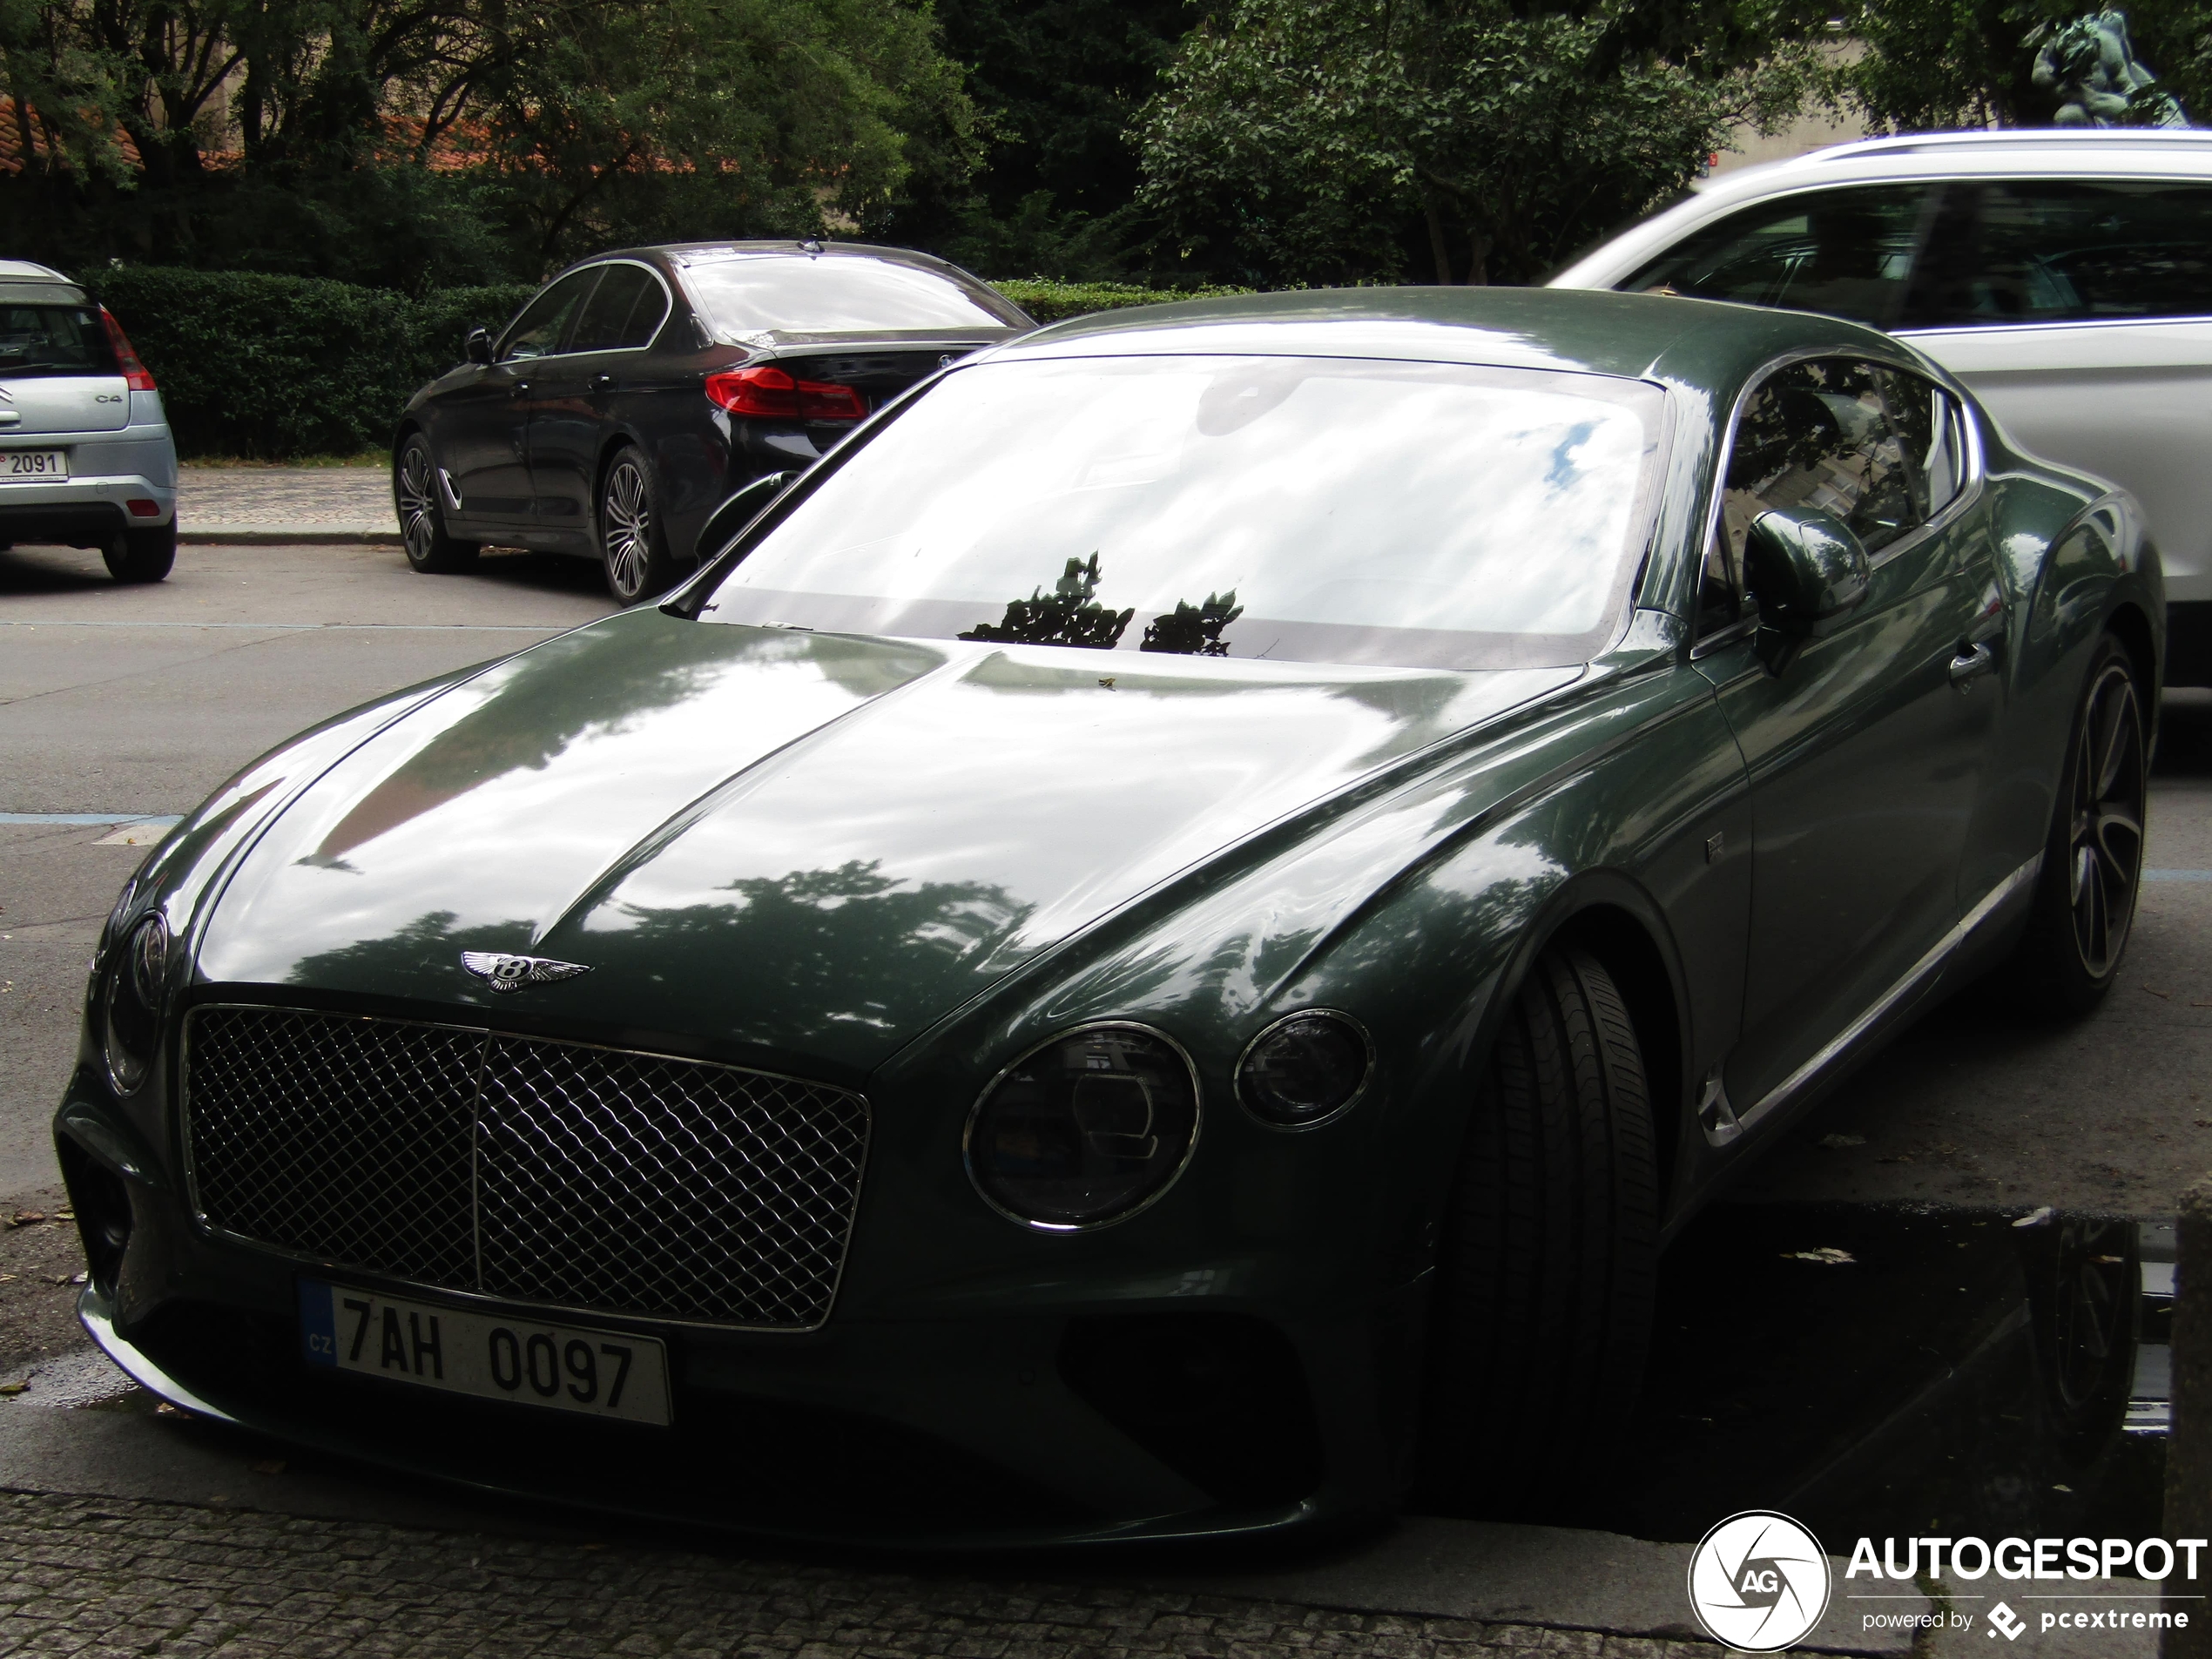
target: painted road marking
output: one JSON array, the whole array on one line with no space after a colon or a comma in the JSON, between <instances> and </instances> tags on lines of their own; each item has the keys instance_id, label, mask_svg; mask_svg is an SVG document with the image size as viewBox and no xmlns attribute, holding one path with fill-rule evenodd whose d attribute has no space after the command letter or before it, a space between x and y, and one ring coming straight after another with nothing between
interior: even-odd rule
<instances>
[{"instance_id":1,"label":"painted road marking","mask_svg":"<svg viewBox=\"0 0 2212 1659\"><path fill-rule=\"evenodd\" d=\"M267 631L526 631L550 635L585 624L568 623L548 624L319 624L273 622L81 620L60 619L42 621L0 619L0 627L35 628L51 627L140 629L220 629Z\"/></svg>"},{"instance_id":2,"label":"painted road marking","mask_svg":"<svg viewBox=\"0 0 2212 1659\"><path fill-rule=\"evenodd\" d=\"M2146 869L2141 873L2143 880L2164 882L2212 882L2212 870L2184 869Z\"/></svg>"},{"instance_id":3,"label":"painted road marking","mask_svg":"<svg viewBox=\"0 0 2212 1659\"><path fill-rule=\"evenodd\" d=\"M0 813L0 825L122 826L132 828L166 829L181 821L182 815L148 815L141 813Z\"/></svg>"}]
</instances>

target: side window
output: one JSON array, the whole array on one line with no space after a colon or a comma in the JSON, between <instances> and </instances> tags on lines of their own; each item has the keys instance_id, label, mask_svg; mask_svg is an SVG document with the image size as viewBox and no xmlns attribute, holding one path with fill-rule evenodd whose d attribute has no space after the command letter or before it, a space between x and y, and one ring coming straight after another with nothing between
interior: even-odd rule
<instances>
[{"instance_id":1,"label":"side window","mask_svg":"<svg viewBox=\"0 0 2212 1659\"><path fill-rule=\"evenodd\" d=\"M1986 327L2058 321L2212 315L2212 187L2160 181L2024 180L1954 184L1898 327Z\"/></svg>"},{"instance_id":2,"label":"side window","mask_svg":"<svg viewBox=\"0 0 2212 1659\"><path fill-rule=\"evenodd\" d=\"M1916 516L1925 519L1941 512L1959 494L1966 483L1963 411L1948 392L1916 374L1887 369L1878 372L1906 458L1909 486Z\"/></svg>"},{"instance_id":3,"label":"side window","mask_svg":"<svg viewBox=\"0 0 2212 1659\"><path fill-rule=\"evenodd\" d=\"M500 361L529 360L553 354L560 350L570 320L599 278L603 267L591 267L563 277L537 295L511 325L496 354Z\"/></svg>"},{"instance_id":4,"label":"side window","mask_svg":"<svg viewBox=\"0 0 2212 1659\"><path fill-rule=\"evenodd\" d=\"M1723 492L1722 523L1737 570L1743 569L1745 532L1760 514L1775 508L1808 509L1827 514L1848 525L1872 553L1920 522L1913 502L1903 443L1886 411L1875 368L1861 361L1826 358L1792 365L1775 374L1748 401L1735 434Z\"/></svg>"},{"instance_id":5,"label":"side window","mask_svg":"<svg viewBox=\"0 0 2212 1659\"><path fill-rule=\"evenodd\" d=\"M577 353L641 347L650 343L666 311L666 300L660 284L650 272L637 265L620 263L607 266L603 279L583 309L566 350Z\"/></svg>"},{"instance_id":6,"label":"side window","mask_svg":"<svg viewBox=\"0 0 2212 1659\"><path fill-rule=\"evenodd\" d=\"M1663 291L1690 296L1817 312L1886 327L1893 320L1905 293L1933 193L1930 185L1856 185L1803 193L1745 208L1685 239L1620 286L1630 292Z\"/></svg>"}]
</instances>

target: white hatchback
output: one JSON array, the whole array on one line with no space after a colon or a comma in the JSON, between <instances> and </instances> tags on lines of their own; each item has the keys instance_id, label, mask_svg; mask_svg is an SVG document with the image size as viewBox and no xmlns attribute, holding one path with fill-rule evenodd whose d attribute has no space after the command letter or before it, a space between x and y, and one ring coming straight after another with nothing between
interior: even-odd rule
<instances>
[{"instance_id":1,"label":"white hatchback","mask_svg":"<svg viewBox=\"0 0 2212 1659\"><path fill-rule=\"evenodd\" d=\"M1653 291L1844 315L1899 334L1967 384L2022 448L2123 484L2142 502L2164 563L2169 608L2168 684L2212 685L2212 131L2061 129L1915 135L1865 140L1723 175L1581 259L1553 279L1554 287Z\"/></svg>"},{"instance_id":2,"label":"white hatchback","mask_svg":"<svg viewBox=\"0 0 2212 1659\"><path fill-rule=\"evenodd\" d=\"M110 572L120 582L155 582L167 576L175 558L177 464L173 442L157 386L111 315L58 272L24 261L0 260L0 548L17 543L50 543L101 550Z\"/></svg>"}]
</instances>

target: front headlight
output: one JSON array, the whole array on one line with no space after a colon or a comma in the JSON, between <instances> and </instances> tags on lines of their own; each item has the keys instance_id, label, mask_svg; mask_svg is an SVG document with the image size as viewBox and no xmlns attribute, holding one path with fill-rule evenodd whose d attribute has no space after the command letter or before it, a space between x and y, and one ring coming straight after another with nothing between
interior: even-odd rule
<instances>
[{"instance_id":1,"label":"front headlight","mask_svg":"<svg viewBox=\"0 0 2212 1659\"><path fill-rule=\"evenodd\" d=\"M1173 1041L1145 1027L1118 1022L1088 1027L1058 1036L1021 1057L988 1088L970 1114L965 1142L968 1170L979 1192L996 1209L1023 1224L1046 1231L1077 1231L1124 1219L1156 1199L1181 1172L1195 1144L1200 1114L1198 1082L1191 1061Z\"/></svg>"},{"instance_id":2,"label":"front headlight","mask_svg":"<svg viewBox=\"0 0 2212 1659\"><path fill-rule=\"evenodd\" d=\"M109 968L104 999L104 1050L111 1081L119 1094L130 1095L142 1084L158 1041L169 956L169 934L164 920L155 914L139 921Z\"/></svg>"}]
</instances>

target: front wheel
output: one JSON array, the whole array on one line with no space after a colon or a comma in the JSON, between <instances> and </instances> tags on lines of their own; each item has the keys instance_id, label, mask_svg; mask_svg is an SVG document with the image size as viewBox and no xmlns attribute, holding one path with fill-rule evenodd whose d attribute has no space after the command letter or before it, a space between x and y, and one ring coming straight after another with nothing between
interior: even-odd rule
<instances>
[{"instance_id":1,"label":"front wheel","mask_svg":"<svg viewBox=\"0 0 2212 1659\"><path fill-rule=\"evenodd\" d=\"M1547 950L1517 996L1494 1050L1447 1207L1433 1300L1421 1478L1426 1501L1448 1514L1571 1519L1575 1501L1604 1474L1608 1457L1640 1393L1656 1298L1659 1191L1647 1077L1633 1022L1607 968L1586 951Z\"/></svg>"},{"instance_id":2,"label":"front wheel","mask_svg":"<svg viewBox=\"0 0 2212 1659\"><path fill-rule=\"evenodd\" d=\"M448 574L469 569L476 560L480 544L455 539L447 533L442 506L438 499L436 470L428 440L420 432L409 435L395 462L393 488L395 505L408 562L418 573Z\"/></svg>"},{"instance_id":3,"label":"front wheel","mask_svg":"<svg viewBox=\"0 0 2212 1659\"><path fill-rule=\"evenodd\" d=\"M177 549L177 529L173 520L165 526L126 529L102 548L104 561L111 577L120 583L152 583L164 580L172 570Z\"/></svg>"},{"instance_id":4,"label":"front wheel","mask_svg":"<svg viewBox=\"0 0 2212 1659\"><path fill-rule=\"evenodd\" d=\"M2132 658L2117 637L2107 633L2099 640L2072 725L2058 796L2027 928L2013 963L2013 976L2026 998L2044 1013L2067 1017L2084 1016L2101 1002L2115 976L2132 929L2141 872L2148 762L2144 713Z\"/></svg>"},{"instance_id":5,"label":"front wheel","mask_svg":"<svg viewBox=\"0 0 2212 1659\"><path fill-rule=\"evenodd\" d=\"M626 607L657 596L673 583L676 570L667 551L652 480L637 449L626 447L618 451L608 469L599 493L597 523L607 584L611 596Z\"/></svg>"}]
</instances>

